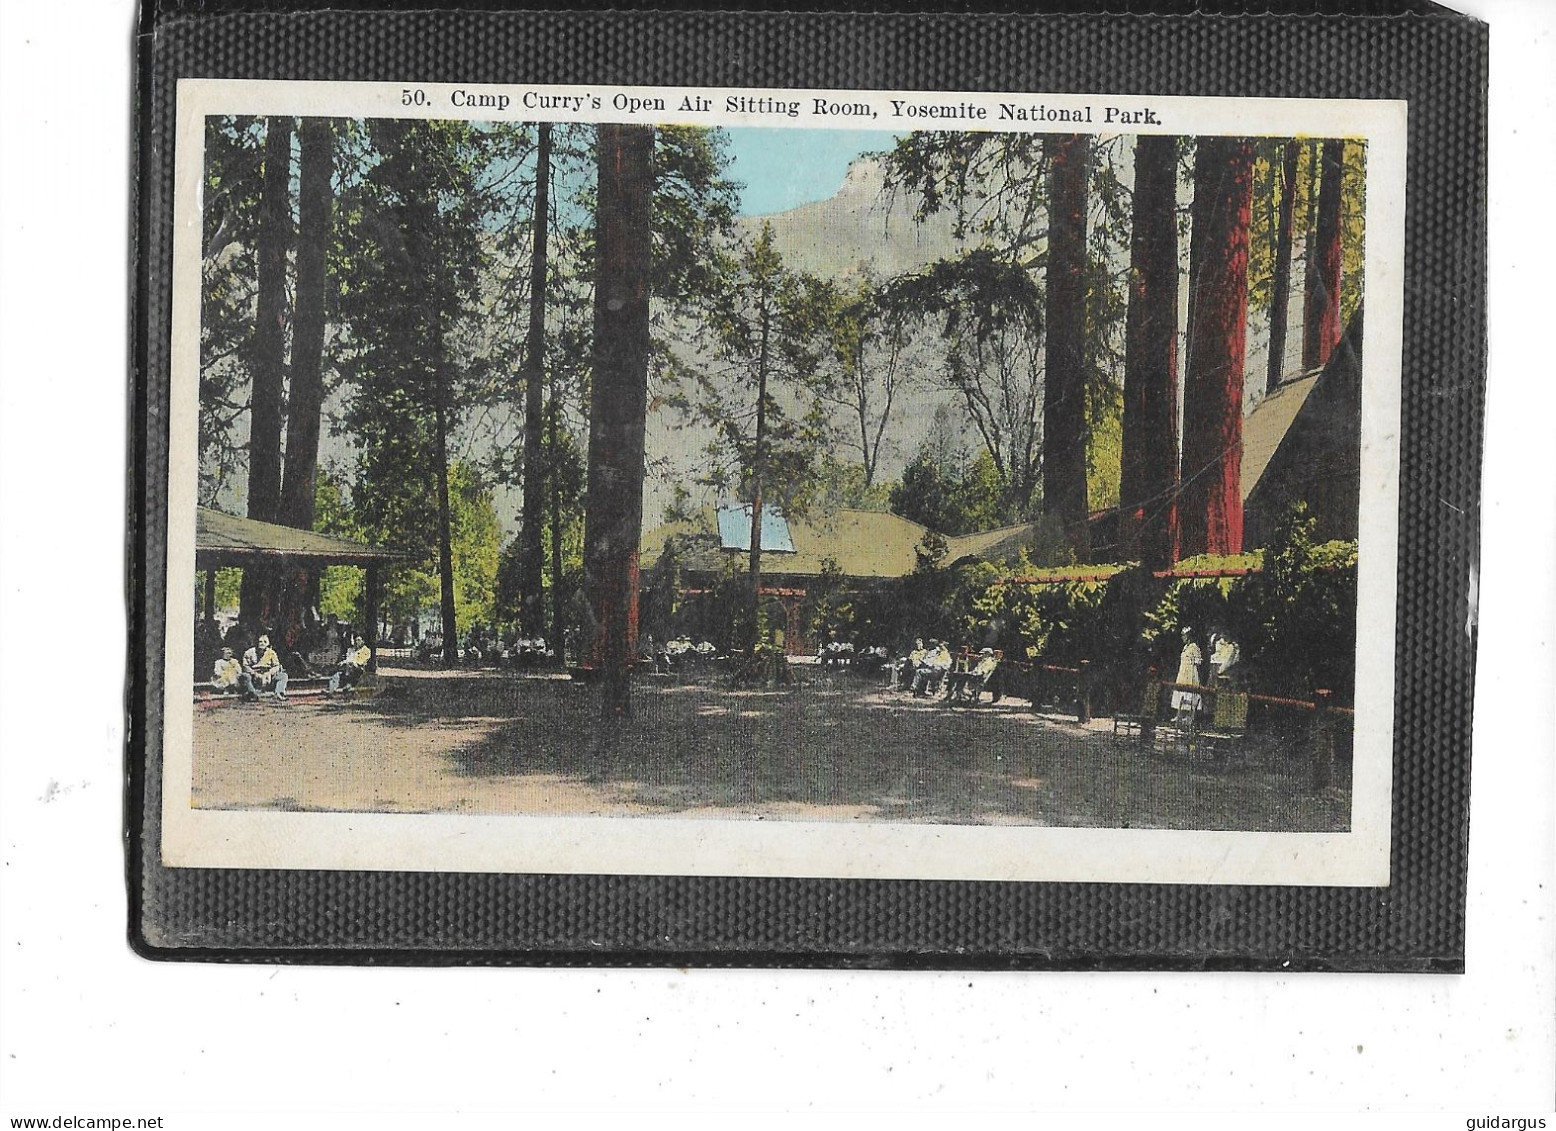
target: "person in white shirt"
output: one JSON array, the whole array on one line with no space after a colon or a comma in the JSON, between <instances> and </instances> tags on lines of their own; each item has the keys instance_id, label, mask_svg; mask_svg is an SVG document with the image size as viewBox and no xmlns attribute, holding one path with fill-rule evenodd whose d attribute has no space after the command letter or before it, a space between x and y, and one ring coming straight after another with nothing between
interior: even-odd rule
<instances>
[{"instance_id":1,"label":"person in white shirt","mask_svg":"<svg viewBox=\"0 0 1556 1131\"><path fill-rule=\"evenodd\" d=\"M948 647L944 642L932 641L933 647L915 676L913 686L913 696L922 698L938 690L946 674L952 668L952 658Z\"/></svg>"},{"instance_id":2,"label":"person in white shirt","mask_svg":"<svg viewBox=\"0 0 1556 1131\"><path fill-rule=\"evenodd\" d=\"M953 672L948 676L947 699L954 701L971 699L976 701L999 664L992 648L986 646L981 652L978 662L970 670L963 672Z\"/></svg>"},{"instance_id":3,"label":"person in white shirt","mask_svg":"<svg viewBox=\"0 0 1556 1131\"><path fill-rule=\"evenodd\" d=\"M1240 650L1234 641L1224 634L1214 633L1211 636L1211 648L1210 663L1214 680L1217 684L1230 682L1229 672L1240 661Z\"/></svg>"},{"instance_id":4,"label":"person in white shirt","mask_svg":"<svg viewBox=\"0 0 1556 1131\"><path fill-rule=\"evenodd\" d=\"M222 647L220 657L215 661L212 679L213 690L223 694L232 694L239 692L242 675L242 667L235 657L233 649L229 647Z\"/></svg>"},{"instance_id":5,"label":"person in white shirt","mask_svg":"<svg viewBox=\"0 0 1556 1131\"><path fill-rule=\"evenodd\" d=\"M350 687L358 683L366 671L371 659L371 651L360 634L354 634L352 645L347 651L337 671L331 675L327 687L327 692L332 694L338 692L343 686Z\"/></svg>"},{"instance_id":6,"label":"person in white shirt","mask_svg":"<svg viewBox=\"0 0 1556 1131\"><path fill-rule=\"evenodd\" d=\"M247 699L258 699L262 693L273 691L275 698L280 701L286 701L287 673L271 644L268 635L260 634L255 647L246 650L243 659L240 681L243 697Z\"/></svg>"},{"instance_id":7,"label":"person in white shirt","mask_svg":"<svg viewBox=\"0 0 1556 1131\"><path fill-rule=\"evenodd\" d=\"M911 689L919 669L923 664L928 654L922 639L916 637L913 647L896 667L894 685L904 690Z\"/></svg>"},{"instance_id":8,"label":"person in white shirt","mask_svg":"<svg viewBox=\"0 0 1556 1131\"><path fill-rule=\"evenodd\" d=\"M1182 648L1179 667L1174 682L1179 685L1200 686L1200 666L1204 660L1201 650L1194 641L1192 630L1186 627L1182 631ZM1171 704L1177 716L1179 726L1186 729L1192 727L1195 716L1201 707L1201 696L1196 692L1179 689L1172 691Z\"/></svg>"}]
</instances>

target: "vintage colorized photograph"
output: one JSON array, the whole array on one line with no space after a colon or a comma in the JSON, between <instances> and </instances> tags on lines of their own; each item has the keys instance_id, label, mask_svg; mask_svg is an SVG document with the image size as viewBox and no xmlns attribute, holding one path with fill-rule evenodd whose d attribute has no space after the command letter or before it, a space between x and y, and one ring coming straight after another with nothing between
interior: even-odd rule
<instances>
[{"instance_id":1,"label":"vintage colorized photograph","mask_svg":"<svg viewBox=\"0 0 1556 1131\"><path fill-rule=\"evenodd\" d=\"M393 868L1382 885L1388 883L1404 145L1400 103L429 86L180 82L162 849L170 866Z\"/></svg>"}]
</instances>

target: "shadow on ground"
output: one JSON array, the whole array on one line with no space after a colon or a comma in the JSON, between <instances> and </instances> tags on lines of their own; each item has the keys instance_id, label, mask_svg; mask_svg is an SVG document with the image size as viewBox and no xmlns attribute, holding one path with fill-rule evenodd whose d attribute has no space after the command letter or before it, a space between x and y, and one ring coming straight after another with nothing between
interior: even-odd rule
<instances>
[{"instance_id":1,"label":"shadow on ground","mask_svg":"<svg viewBox=\"0 0 1556 1131\"><path fill-rule=\"evenodd\" d=\"M389 679L383 696L331 708L379 731L389 748L415 750L423 738L438 736L438 773L462 778L474 811L482 811L482 783L554 777L589 789L606 812L728 816L781 814L785 819L1340 832L1349 826L1349 791L1314 792L1278 751L1256 754L1249 764L1229 767L1163 756L1113 738L1105 720L1087 727L1033 712L1020 702L958 709L885 691L876 683L842 677L775 691L744 691L650 676L635 681L633 719L612 734L601 726L594 689L565 679L486 673L440 673L420 678ZM385 808L420 808L410 797L385 802Z\"/></svg>"}]
</instances>

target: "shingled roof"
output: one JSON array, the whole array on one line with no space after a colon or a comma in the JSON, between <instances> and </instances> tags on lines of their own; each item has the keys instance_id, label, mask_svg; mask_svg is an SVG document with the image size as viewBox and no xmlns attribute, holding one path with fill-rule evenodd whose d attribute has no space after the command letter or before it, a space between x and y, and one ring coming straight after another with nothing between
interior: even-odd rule
<instances>
[{"instance_id":1,"label":"shingled roof","mask_svg":"<svg viewBox=\"0 0 1556 1131\"><path fill-rule=\"evenodd\" d=\"M913 570L917 562L916 550L929 528L894 514L843 508L828 513L789 518L788 525L795 551L764 556L764 568L783 575L820 576L825 560L832 559L845 576L860 579L900 578ZM640 565L645 571L657 564L671 539L676 541L682 568L700 572L720 572L729 556L740 552L723 549L716 529L714 513L710 507L693 519L667 524L646 532L641 542Z\"/></svg>"},{"instance_id":2,"label":"shingled roof","mask_svg":"<svg viewBox=\"0 0 1556 1131\"><path fill-rule=\"evenodd\" d=\"M323 565L334 564L368 565L403 559L407 555L374 547L353 540L232 515L203 506L197 510L196 548L197 569L210 569L287 560Z\"/></svg>"},{"instance_id":3,"label":"shingled roof","mask_svg":"<svg viewBox=\"0 0 1556 1131\"><path fill-rule=\"evenodd\" d=\"M1244 419L1242 427L1242 455L1239 481L1242 498L1246 501L1253 492L1319 381L1320 371L1314 371L1283 384L1265 397Z\"/></svg>"}]
</instances>

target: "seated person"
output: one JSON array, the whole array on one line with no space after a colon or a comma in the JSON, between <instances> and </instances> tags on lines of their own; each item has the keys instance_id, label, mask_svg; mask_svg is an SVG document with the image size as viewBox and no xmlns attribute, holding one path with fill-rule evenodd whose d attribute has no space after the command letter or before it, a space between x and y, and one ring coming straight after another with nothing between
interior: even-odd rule
<instances>
[{"instance_id":1,"label":"seated person","mask_svg":"<svg viewBox=\"0 0 1556 1131\"><path fill-rule=\"evenodd\" d=\"M1240 650L1236 644L1228 635L1213 632L1210 636L1211 649L1210 662L1213 682L1217 685L1230 685L1233 681L1232 669L1236 667L1240 660Z\"/></svg>"},{"instance_id":2,"label":"seated person","mask_svg":"<svg viewBox=\"0 0 1556 1131\"><path fill-rule=\"evenodd\" d=\"M950 673L947 679L946 699L954 701L977 700L998 666L998 662L993 649L985 646L981 651L978 662L968 670Z\"/></svg>"},{"instance_id":3,"label":"seated person","mask_svg":"<svg viewBox=\"0 0 1556 1131\"><path fill-rule=\"evenodd\" d=\"M281 702L286 700L287 673L271 645L268 635L261 633L255 646L244 653L240 678L240 685L243 697L252 700L258 699L262 693L268 693L273 689L274 697Z\"/></svg>"},{"instance_id":4,"label":"seated person","mask_svg":"<svg viewBox=\"0 0 1556 1131\"><path fill-rule=\"evenodd\" d=\"M665 662L668 669L674 670L680 668L694 650L691 639L684 635L670 640L665 644Z\"/></svg>"},{"instance_id":5,"label":"seated person","mask_svg":"<svg viewBox=\"0 0 1556 1131\"><path fill-rule=\"evenodd\" d=\"M911 688L915 675L926 659L927 653L923 639L919 638L914 640L914 646L896 667L894 684L898 689L906 690Z\"/></svg>"},{"instance_id":6,"label":"seated person","mask_svg":"<svg viewBox=\"0 0 1556 1131\"><path fill-rule=\"evenodd\" d=\"M952 658L948 647L944 642L931 641L932 647L915 675L912 690L913 696L922 698L935 693L952 666Z\"/></svg>"},{"instance_id":7,"label":"seated person","mask_svg":"<svg viewBox=\"0 0 1556 1131\"><path fill-rule=\"evenodd\" d=\"M354 634L351 647L347 651L336 672L331 675L327 687L327 693L337 693L343 686L348 687L356 685L364 675L371 659L372 652L360 634Z\"/></svg>"},{"instance_id":8,"label":"seated person","mask_svg":"<svg viewBox=\"0 0 1556 1131\"><path fill-rule=\"evenodd\" d=\"M219 658L215 661L212 679L213 690L222 694L236 694L240 689L243 668L235 657L233 649L229 647L221 647Z\"/></svg>"}]
</instances>

